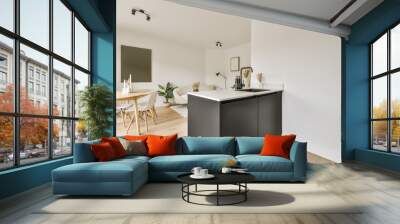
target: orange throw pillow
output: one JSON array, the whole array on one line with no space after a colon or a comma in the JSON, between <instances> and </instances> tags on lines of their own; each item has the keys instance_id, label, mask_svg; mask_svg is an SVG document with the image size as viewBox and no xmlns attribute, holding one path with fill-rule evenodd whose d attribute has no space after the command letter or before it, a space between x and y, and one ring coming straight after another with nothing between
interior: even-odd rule
<instances>
[{"instance_id":1,"label":"orange throw pillow","mask_svg":"<svg viewBox=\"0 0 400 224\"><path fill-rule=\"evenodd\" d=\"M141 141L145 142L148 137L147 135L136 136L126 135L123 137L127 140L132 141Z\"/></svg>"},{"instance_id":2,"label":"orange throw pillow","mask_svg":"<svg viewBox=\"0 0 400 224\"><path fill-rule=\"evenodd\" d=\"M113 160L117 158L117 157L113 148L111 144L107 142L103 142L103 143L96 144L92 144L91 147L91 149L97 161L101 162Z\"/></svg>"},{"instance_id":3,"label":"orange throw pillow","mask_svg":"<svg viewBox=\"0 0 400 224\"><path fill-rule=\"evenodd\" d=\"M276 136L268 134L264 136L264 144L262 149L260 155L265 156L278 156L283 157L289 159L290 157L290 150L293 143L295 141L296 135Z\"/></svg>"},{"instance_id":4,"label":"orange throw pillow","mask_svg":"<svg viewBox=\"0 0 400 224\"><path fill-rule=\"evenodd\" d=\"M175 155L176 153L176 148L177 134L169 136L165 136L149 135L147 138L148 156L152 157L166 155Z\"/></svg>"},{"instance_id":5,"label":"orange throw pillow","mask_svg":"<svg viewBox=\"0 0 400 224\"><path fill-rule=\"evenodd\" d=\"M125 157L126 156L126 152L123 146L117 137L103 137L101 140L101 142L105 142L109 143L112 147L114 151L117 158Z\"/></svg>"}]
</instances>

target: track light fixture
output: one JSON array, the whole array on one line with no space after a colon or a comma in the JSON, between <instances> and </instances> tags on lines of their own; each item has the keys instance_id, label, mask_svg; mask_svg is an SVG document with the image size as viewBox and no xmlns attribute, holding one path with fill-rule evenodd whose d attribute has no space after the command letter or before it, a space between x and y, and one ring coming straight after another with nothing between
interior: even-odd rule
<instances>
[{"instance_id":1,"label":"track light fixture","mask_svg":"<svg viewBox=\"0 0 400 224\"><path fill-rule=\"evenodd\" d=\"M140 13L146 16L146 20L149 21L151 20L151 15L149 13L142 9L133 8L131 11L132 16L133 15L136 15L136 13Z\"/></svg>"},{"instance_id":2,"label":"track light fixture","mask_svg":"<svg viewBox=\"0 0 400 224\"><path fill-rule=\"evenodd\" d=\"M222 42L218 41L216 43L216 47L221 48L222 48L223 45Z\"/></svg>"}]
</instances>

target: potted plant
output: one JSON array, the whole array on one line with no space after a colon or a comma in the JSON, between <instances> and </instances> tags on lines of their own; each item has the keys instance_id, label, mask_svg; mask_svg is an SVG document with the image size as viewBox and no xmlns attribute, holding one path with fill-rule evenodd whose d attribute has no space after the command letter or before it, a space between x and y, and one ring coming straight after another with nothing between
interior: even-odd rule
<instances>
[{"instance_id":1,"label":"potted plant","mask_svg":"<svg viewBox=\"0 0 400 224\"><path fill-rule=\"evenodd\" d=\"M111 135L108 131L112 125L112 121L111 119L113 114L112 110L113 106L113 95L111 91L105 86L100 84L96 84L89 87L87 87L79 93L79 104L81 111L81 119L85 121L83 122L87 128L87 133L90 140L96 139Z\"/></svg>"},{"instance_id":2,"label":"potted plant","mask_svg":"<svg viewBox=\"0 0 400 224\"><path fill-rule=\"evenodd\" d=\"M159 84L158 86L159 88L158 92L157 90L158 95L164 97L165 99L164 104L165 102L168 106L170 104L169 100L174 98L173 92L177 87L172 84L171 82L166 82L168 83L164 86Z\"/></svg>"}]
</instances>

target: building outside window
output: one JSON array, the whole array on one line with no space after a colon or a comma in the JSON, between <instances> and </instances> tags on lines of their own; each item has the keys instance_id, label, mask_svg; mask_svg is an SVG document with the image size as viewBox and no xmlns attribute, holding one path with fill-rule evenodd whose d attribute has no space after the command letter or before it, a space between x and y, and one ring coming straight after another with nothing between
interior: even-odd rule
<instances>
[{"instance_id":1,"label":"building outside window","mask_svg":"<svg viewBox=\"0 0 400 224\"><path fill-rule=\"evenodd\" d=\"M8 27L1 27L10 30L6 32L0 29L0 122L2 126L0 134L0 170L8 169L24 165L72 155L74 141L87 139L85 127L76 127L79 113L74 112L72 105L76 105L79 100L79 91L90 83L81 81L89 80L90 74L89 65L90 33L86 26L76 17L74 12L60 0L51 0L52 4L47 0L41 0L29 1L19 1L18 14L13 9L9 13L14 17L14 21L21 21L17 24L17 33ZM19 55L19 74L13 74L16 63L13 59L14 53ZM10 0L3 4L9 4L11 9L17 4ZM16 75L20 86L16 88L13 80ZM17 113L13 110L15 104L21 110ZM14 125L18 125L18 133L14 133ZM80 46L87 46L86 50L77 48ZM1 88L2 83L11 88ZM69 86L80 86L76 89L69 88ZM32 138L31 132L39 133ZM53 79L52 90L49 82ZM14 100L14 95L18 95L20 97ZM20 90L20 94L15 94L16 90ZM75 73L80 73L74 80ZM63 58L62 62L55 58ZM54 105L50 105L52 98ZM52 30L48 27L53 24ZM49 46L51 41L54 46ZM56 101L61 95L61 100ZM20 49L17 53L14 49ZM73 61L72 55L76 56ZM78 44L73 47L74 42ZM4 19L0 15L0 20Z\"/></svg>"}]
</instances>

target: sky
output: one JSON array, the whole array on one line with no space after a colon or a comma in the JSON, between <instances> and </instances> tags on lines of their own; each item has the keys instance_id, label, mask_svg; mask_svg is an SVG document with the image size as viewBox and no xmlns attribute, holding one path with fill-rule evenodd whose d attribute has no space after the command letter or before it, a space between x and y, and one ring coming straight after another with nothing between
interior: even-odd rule
<instances>
[{"instance_id":1,"label":"sky","mask_svg":"<svg viewBox=\"0 0 400 224\"><path fill-rule=\"evenodd\" d=\"M20 32L22 36L48 49L49 41L49 14L44 12L48 12L49 6L49 0L20 0L20 12L21 16L20 27ZM58 0L53 0L54 30L53 39L54 45L53 50L58 54L70 60L71 60L71 32L72 28L71 21L71 12ZM78 20L75 22L76 30L76 50L75 54L76 63L87 69L88 67L88 33ZM13 29L13 0L0 0L0 25L11 30ZM39 61L44 64L48 64L48 56L43 54L28 47L21 45L21 49L25 52L26 55ZM4 41L5 37L0 35L0 41ZM67 67L59 65L61 70Z\"/></svg>"},{"instance_id":2,"label":"sky","mask_svg":"<svg viewBox=\"0 0 400 224\"><path fill-rule=\"evenodd\" d=\"M385 34L373 44L373 74L375 75L380 74L387 71L387 35ZM392 69L400 67L400 24L391 31L391 65ZM379 105L383 101L387 99L387 79L384 77L373 80L373 106L375 107ZM392 76L391 81L391 91L392 99L396 99L400 100L400 71Z\"/></svg>"}]
</instances>

